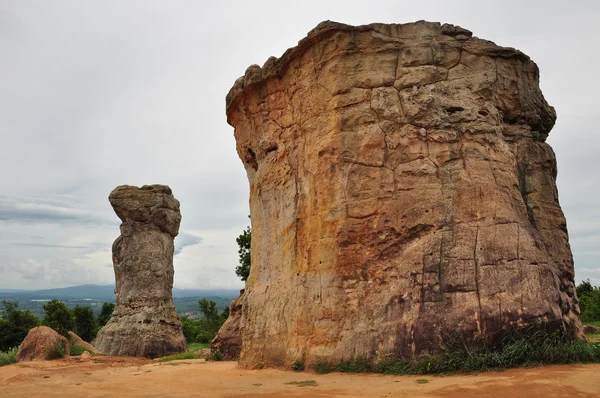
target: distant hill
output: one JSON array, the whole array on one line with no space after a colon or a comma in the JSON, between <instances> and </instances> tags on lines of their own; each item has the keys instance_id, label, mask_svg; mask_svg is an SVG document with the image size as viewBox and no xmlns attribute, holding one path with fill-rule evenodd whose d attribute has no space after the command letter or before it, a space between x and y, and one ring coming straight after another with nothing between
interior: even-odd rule
<instances>
[{"instance_id":1,"label":"distant hill","mask_svg":"<svg viewBox=\"0 0 600 398\"><path fill-rule=\"evenodd\" d=\"M8 298L24 300L39 300L56 298L60 300L68 300L87 299L115 301L114 290L114 285L79 285L63 288L38 290L34 291L23 291L8 289L0 290L0 298ZM214 290L202 289L173 289L173 294L174 298L189 297L210 297L233 298L239 296L239 290L227 289L218 289Z\"/></svg>"}]
</instances>

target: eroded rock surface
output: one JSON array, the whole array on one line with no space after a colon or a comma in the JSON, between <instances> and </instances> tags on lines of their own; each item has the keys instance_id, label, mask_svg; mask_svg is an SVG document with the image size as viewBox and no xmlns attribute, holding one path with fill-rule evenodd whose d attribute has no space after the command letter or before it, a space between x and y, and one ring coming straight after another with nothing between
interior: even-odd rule
<instances>
[{"instance_id":1,"label":"eroded rock surface","mask_svg":"<svg viewBox=\"0 0 600 398\"><path fill-rule=\"evenodd\" d=\"M156 357L171 353L182 352L187 349L181 325L172 300L174 239L178 233L181 217L179 209L179 203L173 196L170 188L162 185L149 185L141 188L130 186L119 186L110 193L109 200L119 218L123 221L120 227L121 235L114 241L112 249L116 283L116 305L111 319L100 331L93 344L102 354L147 357Z\"/></svg>"},{"instance_id":2,"label":"eroded rock surface","mask_svg":"<svg viewBox=\"0 0 600 398\"><path fill-rule=\"evenodd\" d=\"M19 362L37 360L56 359L54 355L60 347L63 355L70 355L71 345L67 338L61 335L51 328L44 326L40 326L31 329L21 344L16 355L16 361Z\"/></svg>"},{"instance_id":3,"label":"eroded rock surface","mask_svg":"<svg viewBox=\"0 0 600 398\"><path fill-rule=\"evenodd\" d=\"M249 177L252 227L252 269L240 304L239 329L242 337L241 364L248 367L258 363L286 366L298 359L308 363L363 358L407 357L439 350L446 336L461 333L468 343L479 336L491 342L506 329L540 323L551 329L562 329L574 337L582 336L573 280L574 272L565 219L558 202L555 155L545 140L556 119L555 111L545 100L538 86L539 74L536 64L519 51L476 38L465 28L421 21L402 25L375 24L356 27L330 22L322 23L279 59L271 57L262 68L253 64L235 84L227 97L227 121L234 127L238 153Z\"/></svg>"}]
</instances>

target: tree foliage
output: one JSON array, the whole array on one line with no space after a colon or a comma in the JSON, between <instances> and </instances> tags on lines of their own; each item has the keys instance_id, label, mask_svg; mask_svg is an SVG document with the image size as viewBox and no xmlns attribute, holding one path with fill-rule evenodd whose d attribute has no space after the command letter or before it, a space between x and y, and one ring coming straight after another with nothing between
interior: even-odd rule
<instances>
[{"instance_id":1,"label":"tree foliage","mask_svg":"<svg viewBox=\"0 0 600 398\"><path fill-rule=\"evenodd\" d=\"M251 227L249 226L235 239L239 247L238 251L239 259L239 264L235 270L237 276L241 278L242 281L246 281L249 275L251 266Z\"/></svg>"},{"instance_id":2,"label":"tree foliage","mask_svg":"<svg viewBox=\"0 0 600 398\"><path fill-rule=\"evenodd\" d=\"M27 334L30 329L39 326L39 319L28 310L19 310L17 302L2 300L3 305L2 318L0 318L0 351L7 351L14 347L19 346Z\"/></svg>"},{"instance_id":3,"label":"tree foliage","mask_svg":"<svg viewBox=\"0 0 600 398\"><path fill-rule=\"evenodd\" d=\"M188 344L196 342L199 343L209 343L216 335L218 331L229 315L229 308L224 309L220 315L214 301L203 298L199 302L200 310L203 316L202 319L195 320L185 317L181 319L183 332L184 335Z\"/></svg>"},{"instance_id":4,"label":"tree foliage","mask_svg":"<svg viewBox=\"0 0 600 398\"><path fill-rule=\"evenodd\" d=\"M74 316L67 306L62 302L56 299L52 299L42 307L45 312L45 316L43 319L42 324L51 328L60 334L68 338L68 332L74 329Z\"/></svg>"},{"instance_id":5,"label":"tree foliage","mask_svg":"<svg viewBox=\"0 0 600 398\"><path fill-rule=\"evenodd\" d=\"M589 322L600 321L600 288L591 284L589 280L587 280L579 284L576 289L581 313L580 317L583 322Z\"/></svg>"},{"instance_id":6,"label":"tree foliage","mask_svg":"<svg viewBox=\"0 0 600 398\"><path fill-rule=\"evenodd\" d=\"M96 328L96 320L92 309L88 306L81 306L77 305L73 310L74 322L74 332L86 342L91 342L95 337L97 331Z\"/></svg>"},{"instance_id":7,"label":"tree foliage","mask_svg":"<svg viewBox=\"0 0 600 398\"><path fill-rule=\"evenodd\" d=\"M100 313L98 317L98 326L101 327L105 325L110 319L114 310L115 304L113 303L104 302L101 309Z\"/></svg>"}]
</instances>

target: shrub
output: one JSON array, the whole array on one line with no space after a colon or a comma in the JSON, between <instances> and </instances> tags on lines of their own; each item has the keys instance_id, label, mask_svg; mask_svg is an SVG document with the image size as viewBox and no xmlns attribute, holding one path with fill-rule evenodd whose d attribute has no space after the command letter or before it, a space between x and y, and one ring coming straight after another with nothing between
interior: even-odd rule
<instances>
[{"instance_id":1,"label":"shrub","mask_svg":"<svg viewBox=\"0 0 600 398\"><path fill-rule=\"evenodd\" d=\"M70 355L75 356L80 356L85 350L86 352L86 348L80 345L73 345L71 349Z\"/></svg>"},{"instance_id":2,"label":"shrub","mask_svg":"<svg viewBox=\"0 0 600 398\"><path fill-rule=\"evenodd\" d=\"M301 372L305 370L305 366L303 362L300 360L295 360L291 365L291 369L298 372Z\"/></svg>"},{"instance_id":3,"label":"shrub","mask_svg":"<svg viewBox=\"0 0 600 398\"><path fill-rule=\"evenodd\" d=\"M8 365L16 362L16 355L18 350L17 346L13 348L6 351L0 351L0 366Z\"/></svg>"},{"instance_id":4,"label":"shrub","mask_svg":"<svg viewBox=\"0 0 600 398\"><path fill-rule=\"evenodd\" d=\"M223 360L223 354L218 350L216 350L212 352L212 360L216 361L220 361Z\"/></svg>"},{"instance_id":5,"label":"shrub","mask_svg":"<svg viewBox=\"0 0 600 398\"><path fill-rule=\"evenodd\" d=\"M65 354L65 351L63 345L59 342L57 342L53 350L48 353L46 357L47 360L53 360L57 359L64 358Z\"/></svg>"}]
</instances>

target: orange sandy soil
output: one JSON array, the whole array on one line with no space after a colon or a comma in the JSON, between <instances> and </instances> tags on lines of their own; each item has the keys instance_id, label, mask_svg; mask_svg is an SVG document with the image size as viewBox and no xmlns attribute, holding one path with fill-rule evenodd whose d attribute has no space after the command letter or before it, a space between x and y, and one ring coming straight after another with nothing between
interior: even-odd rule
<instances>
[{"instance_id":1,"label":"orange sandy soil","mask_svg":"<svg viewBox=\"0 0 600 398\"><path fill-rule=\"evenodd\" d=\"M96 357L86 360L73 357L64 360L27 362L0 367L0 397L245 397L396 397L400 396L459 397L489 398L494 397L600 397L600 364L582 365L560 365L456 376L394 376L367 374L346 374L334 373L323 375L306 372L299 373L272 369L252 370L239 369L236 362L205 362L201 360L185 360L162 363L136 358ZM300 387L286 382L313 380L319 385Z\"/></svg>"}]
</instances>

